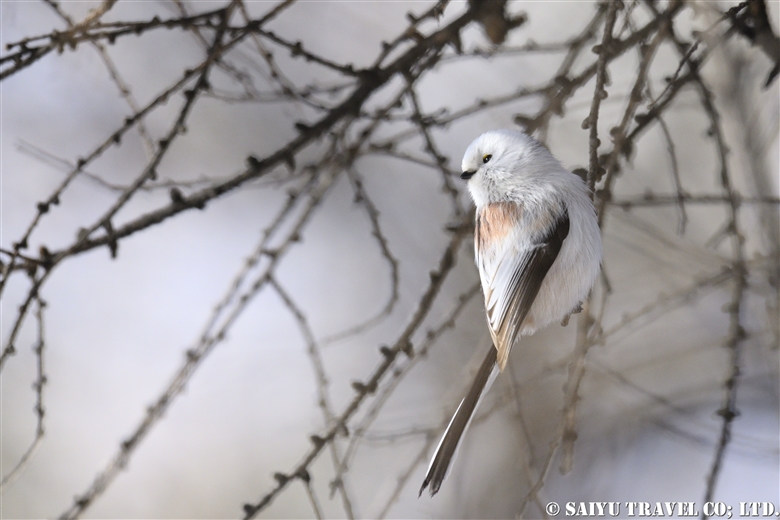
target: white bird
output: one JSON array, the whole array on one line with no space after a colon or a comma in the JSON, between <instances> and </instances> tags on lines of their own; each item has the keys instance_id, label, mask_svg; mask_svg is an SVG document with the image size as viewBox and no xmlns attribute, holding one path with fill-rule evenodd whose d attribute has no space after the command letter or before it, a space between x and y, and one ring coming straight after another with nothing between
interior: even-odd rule
<instances>
[{"instance_id":1,"label":"white bird","mask_svg":"<svg viewBox=\"0 0 780 520\"><path fill-rule=\"evenodd\" d=\"M467 149L463 158L461 178L468 180L468 189L476 206L475 235L475 258L483 290L488 326L493 342L466 396L461 402L437 447L420 491L430 486L431 497L437 493L447 473L461 438L468 426L481 397L499 371L503 371L517 335L529 335L553 322L559 322L577 310L598 276L602 254L602 244L596 214L584 179L565 169L542 144L520 131L510 130L493 130L480 135Z\"/></svg>"}]
</instances>

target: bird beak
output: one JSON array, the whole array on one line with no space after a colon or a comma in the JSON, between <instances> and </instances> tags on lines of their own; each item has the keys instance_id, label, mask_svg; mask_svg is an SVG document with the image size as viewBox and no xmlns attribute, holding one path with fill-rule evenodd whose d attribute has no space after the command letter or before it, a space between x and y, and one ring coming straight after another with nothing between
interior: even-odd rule
<instances>
[{"instance_id":1,"label":"bird beak","mask_svg":"<svg viewBox=\"0 0 780 520\"><path fill-rule=\"evenodd\" d=\"M465 171L461 173L461 179L467 180L471 178L476 172L476 170L471 170L473 171Z\"/></svg>"}]
</instances>

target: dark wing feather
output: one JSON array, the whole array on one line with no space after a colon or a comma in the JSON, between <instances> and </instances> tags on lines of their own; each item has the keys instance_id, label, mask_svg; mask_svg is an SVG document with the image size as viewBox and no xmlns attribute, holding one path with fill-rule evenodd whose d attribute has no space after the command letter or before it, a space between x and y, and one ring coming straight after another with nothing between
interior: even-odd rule
<instances>
[{"instance_id":1,"label":"dark wing feather","mask_svg":"<svg viewBox=\"0 0 780 520\"><path fill-rule=\"evenodd\" d=\"M499 307L503 312L497 318L491 314L497 307L488 308L488 318L491 325L496 325L493 331L497 349L499 367L503 370L508 358L511 347L533 303L547 273L557 257L564 240L568 236L570 224L566 208L546 234L517 261L515 270L512 274L504 298L507 303Z\"/></svg>"},{"instance_id":2,"label":"dark wing feather","mask_svg":"<svg viewBox=\"0 0 780 520\"><path fill-rule=\"evenodd\" d=\"M420 495L429 485L431 496L437 493L447 473L461 439L467 428L483 394L489 387L488 383L497 363L501 368L505 365L509 350L538 292L544 278L557 257L564 240L568 236L570 224L566 208L554 224L533 248L532 246L518 263L518 268L512 274L508 295L509 301L499 321L499 326L494 338L500 338L505 350L491 346L466 396L460 404L449 424L437 448L428 470L420 491ZM479 219L477 225L477 239L479 236Z\"/></svg>"}]
</instances>

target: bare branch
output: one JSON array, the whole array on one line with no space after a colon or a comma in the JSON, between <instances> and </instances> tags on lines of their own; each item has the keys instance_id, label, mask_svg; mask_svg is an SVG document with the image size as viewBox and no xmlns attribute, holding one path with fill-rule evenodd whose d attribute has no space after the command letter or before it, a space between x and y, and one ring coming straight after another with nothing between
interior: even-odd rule
<instances>
[{"instance_id":1,"label":"bare branch","mask_svg":"<svg viewBox=\"0 0 780 520\"><path fill-rule=\"evenodd\" d=\"M313 392L313 405L293 410L315 429L305 446L306 432L289 432L290 443L271 446L288 464L243 510L245 519L268 514L287 490L300 494L304 514L324 519L335 506L345 517L386 517L409 506L406 489L446 424L404 405L420 395L410 372L440 347L471 350L465 311L481 290L472 270L453 269L473 231L472 212L462 201L464 187L449 164L465 140L509 118L546 144L589 184L606 240L600 283L582 309L571 346L557 346L553 359L519 359L475 421L510 412L522 455L511 471L521 500L518 516L549 516L544 504L563 501L553 464L565 472L576 467L593 425L586 387L605 401L626 390L641 402L610 411L616 433L631 412L675 436L714 449L703 496L712 501L727 471L725 456L777 453L758 436L740 437L733 428L738 412L751 413L749 385L776 383L778 373L755 363L776 358L780 333L777 217L780 205L769 170L777 134L776 102L759 91L777 75L780 49L763 0L747 0L730 8L682 1L608 0L583 6L585 16L546 16L554 4L431 0L399 20L378 20L391 35L352 41L346 32L322 47L318 26L300 23L308 4L287 0L267 4L228 0L207 9L185 0L145 8L104 0L72 17L69 5L45 0L55 27L13 37L0 60L0 78L24 87L52 61L89 58L87 65L110 80L101 84L123 116L76 154L67 133L92 136L69 120L55 120L32 140L23 130L8 153L45 165L35 172L5 170L36 198L25 223L8 214L18 236L0 247L0 294L8 299L0 368L14 379L35 363L25 381L33 382L36 426L32 442L26 436L0 486L15 484L31 497L39 490L24 470L43 441L51 442L60 414L44 416L44 400L52 406L46 379L62 369L44 346L62 342L61 320L49 320L42 297L62 316L73 311L61 297L66 261L82 267L92 250L128 263L135 258L118 250L156 244L147 240L153 226L165 235L193 208L212 225L228 203L251 209L258 230L235 263L235 273L203 273L225 278L224 291L207 305L201 326L188 324L189 348L116 447L62 513L62 518L82 517L116 481L212 353L243 325L270 341L246 312L255 301L298 332L311 370L299 387ZM628 372L645 366L624 348L693 311L716 321L726 311L729 325L699 344L724 343L728 361L710 349L694 349L714 367L691 409L677 386L669 392ZM348 265L323 265L320 247L342 240L335 214L372 234L356 253L379 275L365 284L375 302L364 309L342 309L336 293L299 301L295 277L313 260L331 276L351 276ZM157 37L186 52L165 56L173 70L146 74L127 61L155 46ZM356 381L336 381L333 362L362 362L366 345L380 345L380 354ZM202 158L207 163L213 149L236 150L246 166L189 171ZM372 494L366 496L363 470L381 450L393 450ZM721 401L716 429L699 418L714 396ZM525 28L545 13L544 42L530 40ZM362 32L371 28L358 5L343 8ZM509 504L497 491L484 512L489 516ZM337 323L348 318L329 337L316 334L319 323ZM425 514L439 516L442 502L418 503ZM593 345L610 348L610 367L599 361ZM97 188L99 197L80 207L84 192ZM25 210L13 195L4 199L21 216ZM663 351L682 356L692 350L681 344ZM764 82L765 55L776 65ZM396 169L404 177L383 193ZM673 269L662 289L650 284ZM710 187L713 162L720 188ZM313 296L324 287L315 283L305 287ZM13 122L20 108L5 104ZM32 342L34 357L17 347ZM99 116L111 124L112 108ZM642 266L624 265L641 255Z\"/></svg>"},{"instance_id":2,"label":"bare branch","mask_svg":"<svg viewBox=\"0 0 780 520\"><path fill-rule=\"evenodd\" d=\"M277 485L263 496L256 504L244 504L244 519L253 518L267 507L273 500L287 485L289 481L307 469L320 453L324 446L334 441L337 434L345 431L346 424L366 399L368 395L373 394L384 377L395 364L399 354L404 353L408 356L414 355L411 339L427 315L445 280L454 266L456 257L462 241L470 227L465 222L454 234L439 263L437 270L430 273L430 283L420 300L416 310L400 335L390 347L382 347L383 359L367 379L359 385L355 385L356 395L337 418L334 424L321 435L312 436L312 446L304 456L302 461L287 474L285 479L277 479Z\"/></svg>"},{"instance_id":3,"label":"bare branch","mask_svg":"<svg viewBox=\"0 0 780 520\"><path fill-rule=\"evenodd\" d=\"M42 443L45 431L44 426L44 420L45 410L43 404L43 388L47 381L46 373L44 367L44 354L45 344L43 310L47 304L37 296L35 300L37 304L36 311L37 331L38 339L33 349L36 357L36 379L33 385L36 396L34 409L36 417L36 428L33 440L28 448L22 455L17 463L0 481L0 490L12 484L21 474L27 466Z\"/></svg>"},{"instance_id":4,"label":"bare branch","mask_svg":"<svg viewBox=\"0 0 780 520\"><path fill-rule=\"evenodd\" d=\"M604 31L601 44L598 49L599 57L596 68L596 83L589 117L583 125L583 129L589 129L589 156L588 185L592 194L595 189L595 184L600 176L598 160L598 148L600 144L598 137L598 117L601 100L607 97L605 86L607 82L607 68L608 50L612 43L613 38L612 33L616 19L619 2L611 1L608 6Z\"/></svg>"}]
</instances>

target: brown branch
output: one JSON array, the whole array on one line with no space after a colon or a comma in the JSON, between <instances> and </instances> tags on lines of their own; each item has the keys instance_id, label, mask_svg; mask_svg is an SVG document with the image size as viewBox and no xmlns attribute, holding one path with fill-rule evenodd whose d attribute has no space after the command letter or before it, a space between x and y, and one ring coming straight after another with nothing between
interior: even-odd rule
<instances>
[{"instance_id":1,"label":"brown branch","mask_svg":"<svg viewBox=\"0 0 780 520\"><path fill-rule=\"evenodd\" d=\"M280 46L290 51L292 57L300 57L308 62L312 62L339 73L345 76L357 77L361 74L351 64L345 65L340 64L322 57L304 48L302 42L298 41L292 43L277 35L273 32L269 30L264 30L259 27L251 31L262 36Z\"/></svg>"},{"instance_id":2,"label":"brown branch","mask_svg":"<svg viewBox=\"0 0 780 520\"><path fill-rule=\"evenodd\" d=\"M747 6L748 2L743 2L729 9L729 11L721 16L706 29L702 32L698 34L696 41L692 44L687 46L687 50L678 45L678 52L683 54L676 70L669 80L666 88L659 97L663 97L679 77L683 67L687 64L689 70L693 71L700 68L700 59L692 59L693 55L703 41L724 21L728 19L731 14L735 15Z\"/></svg>"},{"instance_id":3,"label":"brown branch","mask_svg":"<svg viewBox=\"0 0 780 520\"><path fill-rule=\"evenodd\" d=\"M151 111L165 103L173 93L179 90L198 74L202 74L219 53L216 51L198 66L185 72L182 78L155 98L140 111L125 119L124 124L115 132L83 158L78 159L75 167L45 201L38 203L37 212L33 220L28 226L21 239L14 243L14 251L19 251L28 247L29 239L44 215L48 214L52 207L59 204L62 194L70 184L83 170L89 164L99 157L112 146L118 145L123 137L135 124L139 124ZM0 294L2 294L8 274L4 272L0 284ZM226 51L229 45L222 48L221 52ZM234 39L232 43L237 43Z\"/></svg>"},{"instance_id":4,"label":"brown branch","mask_svg":"<svg viewBox=\"0 0 780 520\"><path fill-rule=\"evenodd\" d=\"M282 300L295 319L307 345L307 353L311 361L317 383L318 403L323 413L326 429L334 422L335 418L330 400L328 389L329 384L319 346L303 312L296 304L291 297L281 286L275 278L271 276L270 283ZM340 475L335 486L333 486L334 491L338 489L341 496L347 518L355 519L351 500L347 491L344 479L344 475ZM336 443L330 443L330 450L335 468L339 468L341 457L340 451ZM303 480L316 513L321 516L316 498L311 490L310 477Z\"/></svg>"},{"instance_id":5,"label":"brown branch","mask_svg":"<svg viewBox=\"0 0 780 520\"><path fill-rule=\"evenodd\" d=\"M438 21L442 15L450 0L438 0L432 7L420 15L416 15L411 12L407 13L407 18L410 22L407 28L391 42L382 42L382 50L374 61L372 67L373 68L379 67L391 53L397 49L403 43L409 41L419 41L420 35L418 28L421 24L429 20L433 20Z\"/></svg>"},{"instance_id":6,"label":"brown branch","mask_svg":"<svg viewBox=\"0 0 780 520\"><path fill-rule=\"evenodd\" d=\"M268 492L257 502L253 504L248 503L244 505L244 520L253 518L267 507L289 482L308 470L309 466L318 456L326 445L334 441L337 434L345 431L346 425L370 394L374 393L384 377L396 363L396 359L402 352L411 357L413 353L411 341L412 337L428 314L445 280L453 268L461 243L470 227L467 222L463 222L460 227L454 234L440 261L436 270L430 273L430 284L424 292L412 317L392 346L382 348L383 359L366 380L358 385L354 385L356 393L354 397L337 418L336 422L321 435L312 435L312 446L304 456L302 461L286 474L281 474L286 478L277 478L276 486Z\"/></svg>"},{"instance_id":7,"label":"brown branch","mask_svg":"<svg viewBox=\"0 0 780 520\"><path fill-rule=\"evenodd\" d=\"M261 160L255 159L250 160L251 166L242 173L214 186L195 193L165 207L155 210L135 219L116 229L112 237L117 240L159 223L186 210L195 208L202 209L209 201L233 190L269 171L275 166L289 162L298 151L323 134L339 121L358 111L363 102L375 91L397 74L407 71L429 53L446 45L456 33L473 19L474 13L469 11L446 26L428 36L385 68L376 70L364 71L352 94L338 106L314 124L306 127L300 135L286 145ZM109 237L103 236L98 238L83 240L67 248L52 253L54 260L58 261L65 257L81 253L108 244Z\"/></svg>"},{"instance_id":8,"label":"brown branch","mask_svg":"<svg viewBox=\"0 0 780 520\"><path fill-rule=\"evenodd\" d=\"M81 236L71 245L61 250L51 253L51 265L54 266L64 259L104 245L114 248L120 240L187 210L204 208L209 201L225 194L266 173L279 164L292 164L296 153L336 125L340 121L357 113L364 102L377 90L397 74L407 74L428 56L437 54L440 49L457 37L460 30L471 22L480 13L477 6L421 40L385 68L363 71L355 88L350 96L312 126L300 127L301 133L285 146L261 160L249 158L249 168L240 174L216 185L187 196L177 192L169 205L141 216L96 238ZM25 303L21 306L13 329L0 360L0 371L4 361L13 351L13 343L32 299L30 295ZM102 218L89 229L89 234L110 222L110 217L122 206L116 203ZM147 167L131 188L135 190L154 175L154 167ZM252 23L250 27L258 27L291 0L287 0L264 17ZM247 34L246 30L220 48L222 52L234 45ZM202 65L205 70L220 53L216 49ZM34 286L30 294L37 291L50 273L51 268ZM180 124L175 124L171 138L178 134ZM160 144L167 150L170 140ZM124 201L130 196L123 196Z\"/></svg>"},{"instance_id":9,"label":"brown branch","mask_svg":"<svg viewBox=\"0 0 780 520\"><path fill-rule=\"evenodd\" d=\"M654 36L650 44L642 48L638 73L629 97L629 101L619 125L610 131L613 142L612 151L608 154L604 165L597 164L600 169L598 173L593 179L593 184L589 184L593 191L596 183L604 177L603 187L601 191L602 195L611 193L613 180L618 171L620 155L628 159L632 156L633 140L627 135L629 127L643 98L643 93L647 80L647 74L657 49L667 36L668 24L663 24ZM600 227L604 227L606 196L601 197L597 206ZM589 149L591 161L597 151L597 147ZM594 170L589 169L589 183L591 179L591 173L596 174ZM590 120L585 121L590 125Z\"/></svg>"},{"instance_id":10,"label":"brown branch","mask_svg":"<svg viewBox=\"0 0 780 520\"><path fill-rule=\"evenodd\" d=\"M174 139L180 134L197 97L198 92L208 87L208 74L213 58L206 60L195 86L189 91L185 92L185 103L166 137L159 142L159 146L155 155L143 171L119 197L109 210L104 213L91 227L82 231L68 251L72 251L88 240L89 235L102 227L105 231L103 243L109 247L113 259L117 253L117 238L114 234L111 219L142 186L148 180L155 178L157 166L165 155ZM13 345L24 321L25 316L33 299L37 296L41 286L58 263L70 254L69 252L53 255L47 251L47 269L42 277L36 280L29 292L27 298L20 308L3 352L0 356L0 372L7 357L13 353ZM235 1L222 11L223 23L215 38L210 55L216 55ZM37 215L25 236L24 242L41 216L48 212L48 202L39 204ZM13 248L17 251L25 244L16 243ZM8 276L4 276L0 286L1 291ZM67 181L75 176L75 171L73 177L69 175Z\"/></svg>"},{"instance_id":11,"label":"brown branch","mask_svg":"<svg viewBox=\"0 0 780 520\"><path fill-rule=\"evenodd\" d=\"M457 319L471 300L480 292L480 284L476 283L458 297L458 303L441 323L427 331L424 341L416 349L416 355L394 370L390 377L390 381L383 386L358 424L352 428L353 433L344 456L339 465L336 478L347 471L356 454L361 442L387 402L404 379L421 360L426 358L443 334L454 327ZM433 434L439 436L448 423L444 422Z\"/></svg>"},{"instance_id":12,"label":"brown branch","mask_svg":"<svg viewBox=\"0 0 780 520\"><path fill-rule=\"evenodd\" d=\"M741 320L742 307L744 303L744 295L747 285L747 272L744 247L745 238L740 231L739 218L739 204L731 181L727 157L728 153L720 123L720 116L713 102L713 95L702 79L698 79L697 85L702 106L710 120L720 166L719 178L724 192L728 199L729 219L728 228L732 244L732 268L734 272L734 285L732 290L731 301L728 307L729 319L729 328L724 345L729 349L729 360L728 375L724 384L725 390L723 404L718 413L722 418L721 428L711 468L707 478L705 501L711 501L713 497L727 447L730 443L732 424L738 414L736 403L742 353L742 343L747 335Z\"/></svg>"},{"instance_id":13,"label":"brown branch","mask_svg":"<svg viewBox=\"0 0 780 520\"><path fill-rule=\"evenodd\" d=\"M374 316L345 330L329 335L321 340L325 344L334 342L360 333L379 323L392 312L399 297L399 262L396 256L391 251L388 240L379 222L379 211L363 185L363 178L355 168L347 168L347 174L353 189L355 202L359 204L365 209L371 225L372 233L380 249L382 257L388 265L390 270L390 296L382 309Z\"/></svg>"},{"instance_id":14,"label":"brown branch","mask_svg":"<svg viewBox=\"0 0 780 520\"><path fill-rule=\"evenodd\" d=\"M563 108L563 101L558 95L561 87L565 88L570 85L568 77L575 62L581 54L587 43L595 38L597 30L603 19L606 9L605 3L600 3L594 16L579 35L569 41L568 50L552 81L545 90L546 104L549 108L538 113L536 117L529 118L519 114L515 116L515 123L523 126L528 133L539 131L540 141L546 141L545 137L551 118L555 114L562 114Z\"/></svg>"},{"instance_id":15,"label":"brown branch","mask_svg":"<svg viewBox=\"0 0 780 520\"><path fill-rule=\"evenodd\" d=\"M36 377L33 387L35 391L36 401L33 409L36 417L36 428L33 440L28 448L22 455L17 463L0 481L0 491L4 487L13 483L25 469L42 443L45 431L44 426L44 420L45 410L43 404L43 387L48 382L44 366L44 354L45 344L43 310L47 304L36 296L37 309L35 314L37 323L37 341L33 349L36 359Z\"/></svg>"},{"instance_id":16,"label":"brown branch","mask_svg":"<svg viewBox=\"0 0 780 520\"><path fill-rule=\"evenodd\" d=\"M739 5L747 4L747 8L740 13L741 9L730 8L724 15L730 19L734 28L755 45L759 46L764 53L774 62L774 66L767 76L764 86L768 87L774 80L780 72L780 39L774 33L768 15L765 0L749 0Z\"/></svg>"},{"instance_id":17,"label":"brown branch","mask_svg":"<svg viewBox=\"0 0 780 520\"><path fill-rule=\"evenodd\" d=\"M738 205L747 204L770 205L780 205L780 197L765 196L761 197L744 197L735 192L733 196L717 195L694 195L682 192L678 195L660 195L649 192L641 197L627 198L623 198L609 201L608 205L619 207L623 209L629 209L633 207L646 207L670 205L677 205L682 201L687 204L721 204L734 202Z\"/></svg>"},{"instance_id":18,"label":"brown branch","mask_svg":"<svg viewBox=\"0 0 780 520\"><path fill-rule=\"evenodd\" d=\"M113 61L110 57L104 45L96 41L92 41L91 43L98 53L106 68L110 77L120 92L120 93L133 113L137 113L140 110L127 82L123 79ZM154 152L154 145L143 122L139 120L138 127L139 133L147 150L147 153L150 157ZM44 2L52 8L58 16L66 22L72 30L76 25L70 17L62 11L58 3L53 0L44 0ZM106 13L114 4L117 0L105 0L98 9L95 9L91 15L96 19ZM85 20L79 25L84 25L91 22Z\"/></svg>"},{"instance_id":19,"label":"brown branch","mask_svg":"<svg viewBox=\"0 0 780 520\"><path fill-rule=\"evenodd\" d=\"M544 107L533 117L519 115L515 117L515 122L525 128L526 132L532 133L544 125L550 116L554 114L559 115L563 114L564 106L567 100L571 98L575 92L591 79L597 73L598 61L593 63L573 78L565 77L556 77L553 84L554 92L549 98ZM682 7L682 1L673 1L665 11L659 13L644 26L623 39L613 39L608 47L600 48L600 58L604 59L605 63L609 63L619 57L639 43L644 41L660 27L673 19Z\"/></svg>"},{"instance_id":20,"label":"brown branch","mask_svg":"<svg viewBox=\"0 0 780 520\"><path fill-rule=\"evenodd\" d=\"M587 182L591 195L595 190L595 185L601 174L598 161L598 149L600 142L598 135L598 118L601 101L607 97L605 86L607 82L607 73L608 50L612 44L613 38L612 32L615 24L619 2L614 0L608 3L605 26L601 44L596 50L599 55L596 65L596 82L589 117L583 125L583 129L589 129L589 164Z\"/></svg>"},{"instance_id":21,"label":"brown branch","mask_svg":"<svg viewBox=\"0 0 780 520\"><path fill-rule=\"evenodd\" d=\"M418 97L415 91L410 89L409 93L409 97L412 102L413 113L410 119L418 128L424 140L426 150L430 155L434 161L441 175L443 185L442 189L450 198L453 210L456 218L463 214L464 210L460 201L460 192L455 186L452 179L454 174L447 166L448 158L441 153L428 130L428 123L423 116Z\"/></svg>"},{"instance_id":22,"label":"brown branch","mask_svg":"<svg viewBox=\"0 0 780 520\"><path fill-rule=\"evenodd\" d=\"M184 362L160 396L147 410L144 419L122 443L119 450L104 469L98 474L87 491L76 497L71 507L60 515L60 520L78 518L106 489L113 481L121 470L125 468L130 458L152 428L163 416L174 400L183 390L197 369L216 346L225 341L227 333L253 299L270 281L274 271L288 250L299 241L302 231L322 198L331 186L338 173L332 169L325 175L321 176L317 185L308 195L305 206L291 228L285 235L280 244L271 251L265 251L270 260L248 287L234 298L229 299L231 305L217 306L215 314L195 347L186 350ZM217 327L217 316L223 313L227 314Z\"/></svg>"},{"instance_id":23,"label":"brown branch","mask_svg":"<svg viewBox=\"0 0 780 520\"><path fill-rule=\"evenodd\" d=\"M96 24L85 26L76 25L72 29L64 31L54 31L48 34L29 38L7 44L6 49L10 51L15 48L19 50L0 57L0 65L12 64L0 72L0 81L26 68L53 51L63 52L66 48L74 50L82 43L105 40L110 44L114 43L117 38L129 35L137 35L153 29L164 28L170 29L177 28L185 28L198 24L215 29L219 24L223 8L185 18L178 18L162 20L156 17L149 21L108 24ZM213 19L217 20L216 24Z\"/></svg>"},{"instance_id":24,"label":"brown branch","mask_svg":"<svg viewBox=\"0 0 780 520\"><path fill-rule=\"evenodd\" d=\"M663 135L666 142L670 160L672 177L675 186L677 202L678 202L679 215L678 234L684 235L688 219L687 213L685 207L686 199L682 185L674 142L672 138L671 133L663 117L659 115L657 119Z\"/></svg>"}]
</instances>

